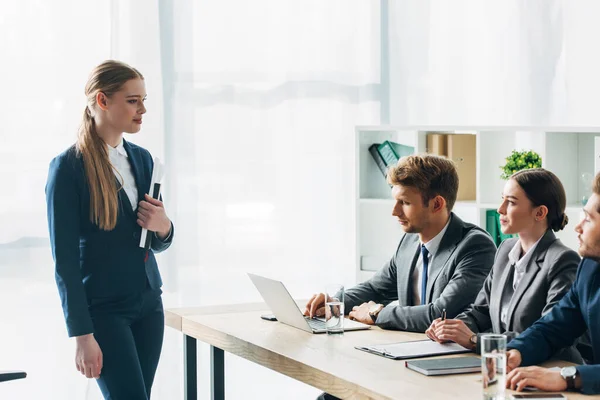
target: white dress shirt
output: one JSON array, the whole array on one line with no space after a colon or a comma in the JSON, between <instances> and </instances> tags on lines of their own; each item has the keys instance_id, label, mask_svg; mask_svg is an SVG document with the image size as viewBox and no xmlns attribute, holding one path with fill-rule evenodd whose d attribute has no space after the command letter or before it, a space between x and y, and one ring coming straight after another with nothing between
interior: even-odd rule
<instances>
[{"instance_id":1,"label":"white dress shirt","mask_svg":"<svg viewBox=\"0 0 600 400\"><path fill-rule=\"evenodd\" d=\"M503 296L501 307L501 320L505 330L507 325L507 316L512 296L516 291L523 277L527 271L527 267L541 238L522 256L521 255L523 250L519 239L517 241L509 253L508 256L510 264L509 267L514 267L512 290L508 290Z\"/></svg>"},{"instance_id":2,"label":"white dress shirt","mask_svg":"<svg viewBox=\"0 0 600 400\"><path fill-rule=\"evenodd\" d=\"M422 296L421 289L421 278L423 263L422 253L420 251L412 276L413 305L420 305ZM429 279L431 268L431 263L439 248L442 239L450 223L450 218L444 228L432 239L426 243L420 245L424 245L428 251L428 279Z\"/></svg>"},{"instance_id":3,"label":"white dress shirt","mask_svg":"<svg viewBox=\"0 0 600 400\"><path fill-rule=\"evenodd\" d=\"M131 165L128 160L128 156L123 144L123 138L116 148L114 148L107 144L108 152L110 161L112 164L115 175L123 187L133 210L136 211L138 204L138 192ZM155 237L164 242L171 240L173 233L173 229L171 229L166 238L162 239L159 238L157 233L153 232Z\"/></svg>"},{"instance_id":4,"label":"white dress shirt","mask_svg":"<svg viewBox=\"0 0 600 400\"><path fill-rule=\"evenodd\" d=\"M123 144L123 138L115 149L107 144L109 159L112 164L115 175L123 187L133 210L137 210L138 196L138 192L135 180L131 166L128 160L128 156Z\"/></svg>"}]
</instances>

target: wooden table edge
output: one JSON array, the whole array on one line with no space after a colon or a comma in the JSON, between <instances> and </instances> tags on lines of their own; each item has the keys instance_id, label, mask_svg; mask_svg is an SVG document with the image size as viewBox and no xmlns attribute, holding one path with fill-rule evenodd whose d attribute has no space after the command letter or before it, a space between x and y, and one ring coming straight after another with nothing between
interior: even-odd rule
<instances>
[{"instance_id":1,"label":"wooden table edge","mask_svg":"<svg viewBox=\"0 0 600 400\"><path fill-rule=\"evenodd\" d=\"M392 398L375 393L350 381L343 379L324 371L290 358L284 355L248 342L203 324L197 320L188 320L184 317L182 321L182 332L203 342L244 359L324 391L342 398L355 399L392 400ZM298 370L304 370L305 374L297 374ZM306 375L317 378L315 379L305 378ZM256 311L262 308L246 311ZM330 382L327 385L321 382ZM231 312L241 312L237 310Z\"/></svg>"}]
</instances>

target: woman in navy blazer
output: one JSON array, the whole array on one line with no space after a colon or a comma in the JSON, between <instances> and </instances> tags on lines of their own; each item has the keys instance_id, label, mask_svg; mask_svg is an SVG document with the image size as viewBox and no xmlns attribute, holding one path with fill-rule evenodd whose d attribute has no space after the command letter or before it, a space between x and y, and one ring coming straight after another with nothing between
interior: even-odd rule
<instances>
[{"instance_id":1,"label":"woman in navy blazer","mask_svg":"<svg viewBox=\"0 0 600 400\"><path fill-rule=\"evenodd\" d=\"M152 157L147 150L123 140L123 133L138 133L141 126L146 94L143 75L135 69L118 61L106 61L93 70L86 85L87 104L76 143L51 161L46 189L47 210L51 245L55 264L55 275L69 336L76 337L76 369L89 378L96 378L105 399L148 399L161 352L164 327L164 315L160 289L162 282L154 254L169 247L173 237L173 226L166 214L162 202L148 196L153 166ZM147 229L152 236L150 251L139 247L141 228Z\"/></svg>"}]
</instances>

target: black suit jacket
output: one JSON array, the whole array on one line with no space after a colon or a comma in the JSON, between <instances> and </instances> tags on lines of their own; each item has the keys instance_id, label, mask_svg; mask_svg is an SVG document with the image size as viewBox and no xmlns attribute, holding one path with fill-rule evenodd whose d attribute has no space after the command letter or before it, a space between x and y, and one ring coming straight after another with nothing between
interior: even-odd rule
<instances>
[{"instance_id":1,"label":"black suit jacket","mask_svg":"<svg viewBox=\"0 0 600 400\"><path fill-rule=\"evenodd\" d=\"M151 248L148 252L139 246L141 227L136 223L137 217L124 190L119 190L119 208L117 226L111 231L103 231L90 221L90 194L82 158L73 146L51 161L46 188L47 212L52 252L55 262L55 275L69 336L80 336L94 331L88 307L94 299L102 299L142 292L148 284L154 289L161 288L162 282L154 252L161 252L170 246L173 234L164 242L153 236ZM153 165L152 157L148 151L124 140L124 147L128 155L138 192L137 204L149 190Z\"/></svg>"},{"instance_id":2,"label":"black suit jacket","mask_svg":"<svg viewBox=\"0 0 600 400\"><path fill-rule=\"evenodd\" d=\"M507 347L519 350L522 356L522 366L534 365L544 362L560 349L572 345L585 331L589 330L593 352L592 365L580 365L576 367L581 377L582 386L581 391L585 394L600 394L600 264L595 260L584 258L580 263L575 281L571 288L563 298L546 314L520 335L511 341Z\"/></svg>"}]
</instances>

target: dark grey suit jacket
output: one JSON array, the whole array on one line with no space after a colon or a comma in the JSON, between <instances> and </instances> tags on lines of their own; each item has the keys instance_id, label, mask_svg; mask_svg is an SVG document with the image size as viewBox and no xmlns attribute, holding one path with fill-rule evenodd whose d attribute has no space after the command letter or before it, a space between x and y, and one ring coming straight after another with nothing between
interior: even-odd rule
<instances>
[{"instance_id":1,"label":"dark grey suit jacket","mask_svg":"<svg viewBox=\"0 0 600 400\"><path fill-rule=\"evenodd\" d=\"M446 308L447 318L453 318L467 308L474 300L480 290L493 262L496 247L487 232L472 224L466 223L452 213L450 222L438 249L429 266L429 277L427 282L426 299L427 305L412 305L412 293L411 278L420 250L419 238L417 234L405 234L401 240L393 258L369 280L348 290L344 300L346 313L352 312L352 307L372 300L386 305L399 299L399 305L385 307L377 317L376 324L383 328L420 332L424 332L436 318L440 317L442 310Z\"/></svg>"},{"instance_id":2,"label":"dark grey suit jacket","mask_svg":"<svg viewBox=\"0 0 600 400\"><path fill-rule=\"evenodd\" d=\"M509 254L518 239L514 238L505 240L498 249L493 267L474 303L463 313L456 318L462 320L474 333L492 332L506 334L509 341L525 330L546 313L567 293L574 281L580 258L578 254L564 245L554 234L551 230L548 230L537 245L527 266L526 271L510 301L507 317L507 332L502 329L501 320L502 296L506 285L512 285L513 267L510 263Z\"/></svg>"}]
</instances>

